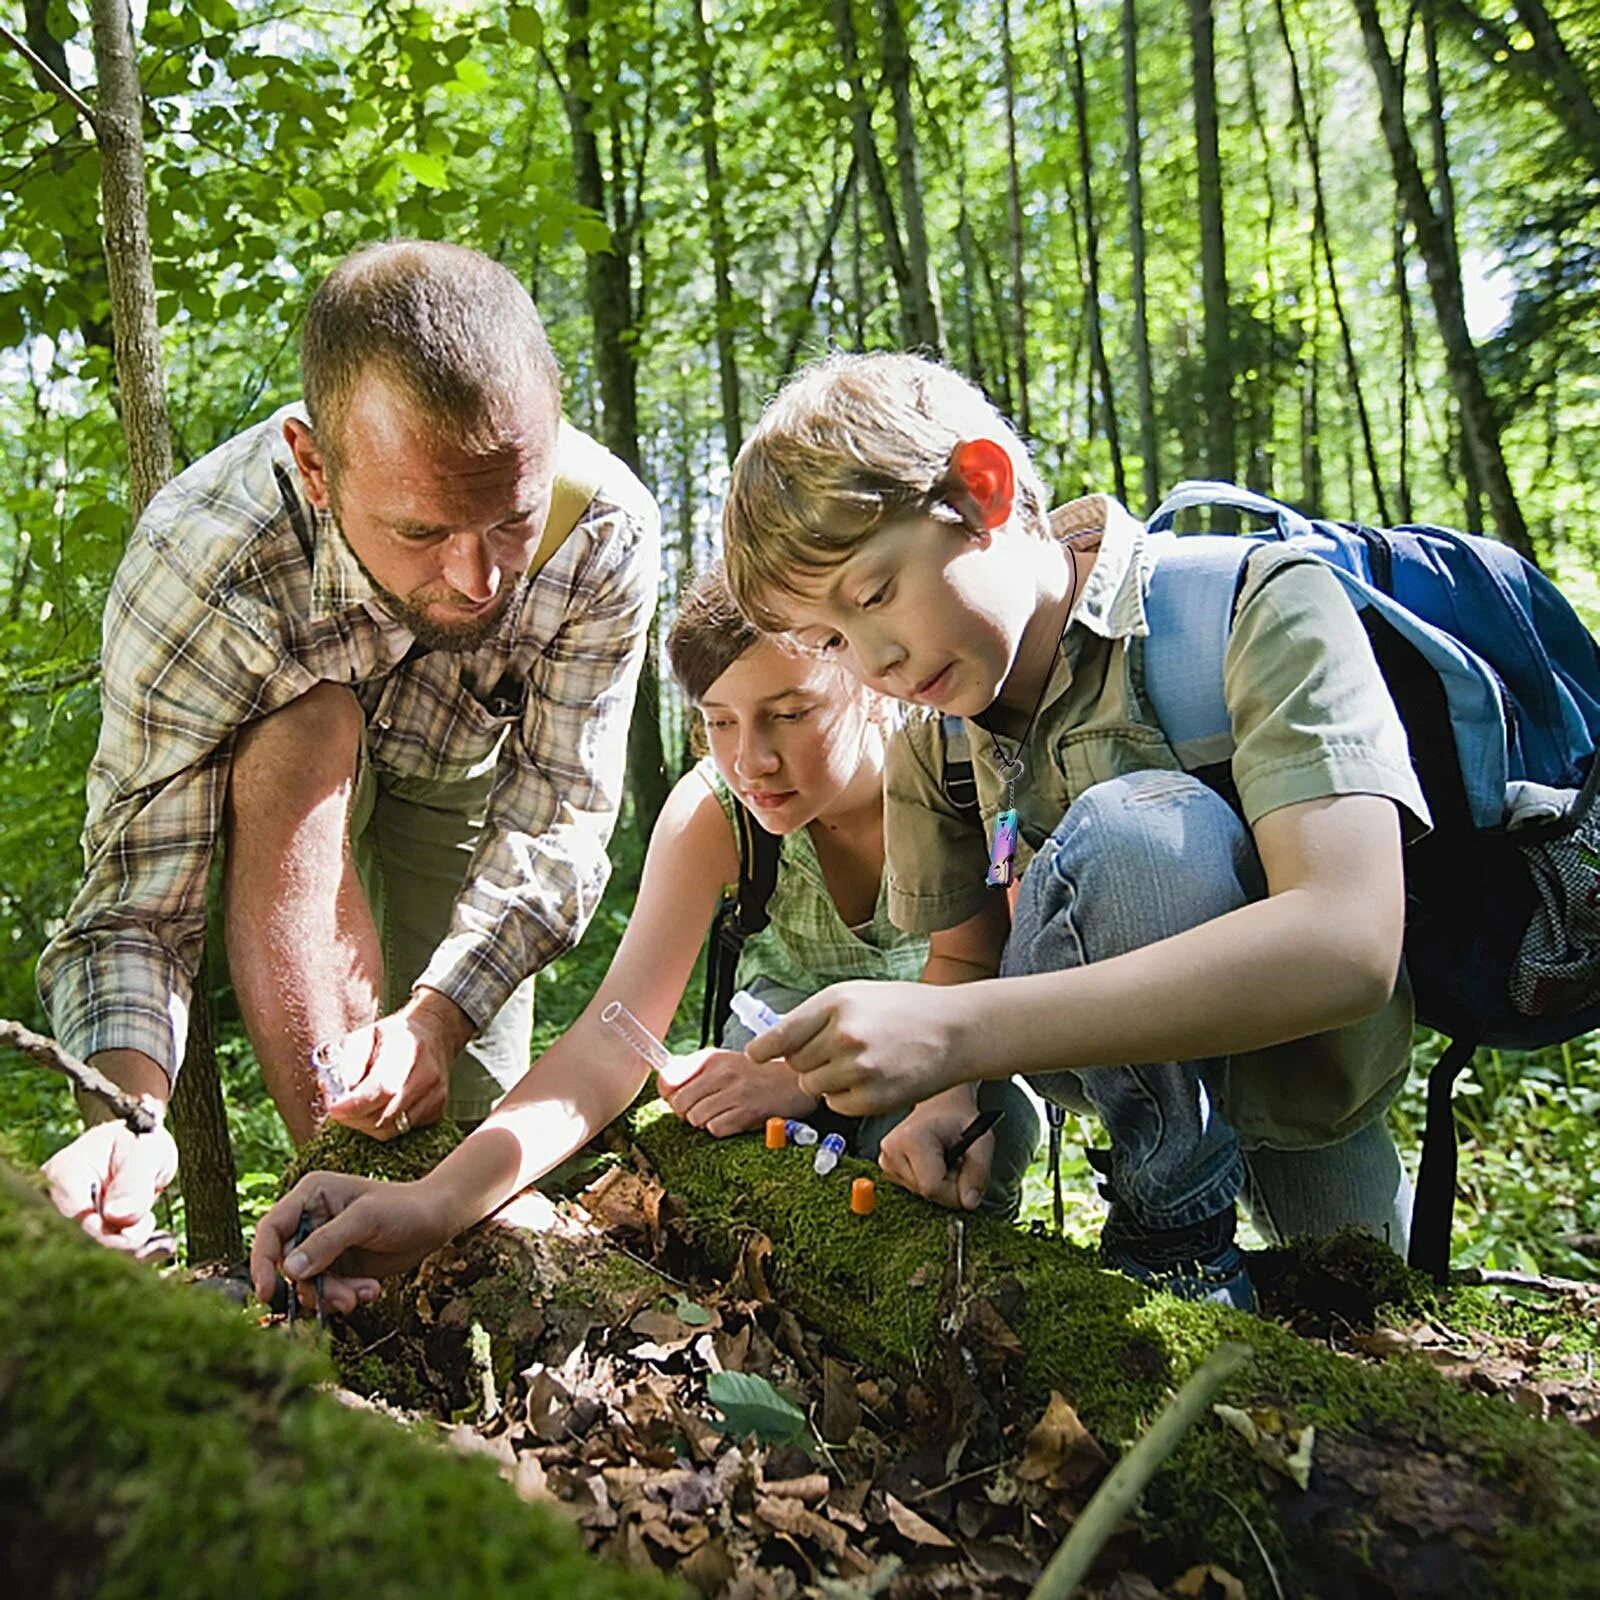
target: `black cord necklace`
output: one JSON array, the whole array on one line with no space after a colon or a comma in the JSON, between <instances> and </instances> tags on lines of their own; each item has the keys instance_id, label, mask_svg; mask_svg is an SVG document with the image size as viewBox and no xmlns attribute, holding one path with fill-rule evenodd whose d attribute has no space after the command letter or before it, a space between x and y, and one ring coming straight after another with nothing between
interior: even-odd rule
<instances>
[{"instance_id":1,"label":"black cord necklace","mask_svg":"<svg viewBox=\"0 0 1600 1600\"><path fill-rule=\"evenodd\" d=\"M1026 771L1022 754L1040 713L1071 618L1077 587L1076 564L1068 548L1069 589L1066 599L1066 614L1055 649L1046 668L1041 686L1014 754L1008 757L1003 751L993 730L981 723L991 742L991 751L999 776L1006 786L1006 805L996 816L986 883L988 887L1007 889L1015 882L1015 860L1019 823L1015 802L1016 781Z\"/></svg>"}]
</instances>

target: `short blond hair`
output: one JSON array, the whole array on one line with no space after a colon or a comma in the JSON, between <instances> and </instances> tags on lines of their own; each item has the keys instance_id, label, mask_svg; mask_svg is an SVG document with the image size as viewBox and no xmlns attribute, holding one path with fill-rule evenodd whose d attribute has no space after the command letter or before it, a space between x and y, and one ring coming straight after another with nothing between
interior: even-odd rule
<instances>
[{"instance_id":1,"label":"short blond hair","mask_svg":"<svg viewBox=\"0 0 1600 1600\"><path fill-rule=\"evenodd\" d=\"M950 368L920 356L902 353L837 354L802 369L774 398L735 461L723 516L724 555L730 588L741 609L764 631L782 631L787 625L776 598L798 596L797 578L841 566L876 530L898 517L921 513L954 522L960 517L949 502L951 457L957 443L982 438L1001 444L1012 461L1016 479L1014 519L1040 537L1048 532L1046 492L1024 444L982 392Z\"/></svg>"}]
</instances>

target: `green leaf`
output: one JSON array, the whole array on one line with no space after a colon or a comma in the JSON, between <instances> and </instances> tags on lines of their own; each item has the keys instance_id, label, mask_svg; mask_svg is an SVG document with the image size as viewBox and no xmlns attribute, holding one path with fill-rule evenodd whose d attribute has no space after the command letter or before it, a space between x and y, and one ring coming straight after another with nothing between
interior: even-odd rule
<instances>
[{"instance_id":1,"label":"green leaf","mask_svg":"<svg viewBox=\"0 0 1600 1600\"><path fill-rule=\"evenodd\" d=\"M799 1444L809 1434L804 1413L763 1378L749 1373L719 1372L708 1375L706 1387L708 1397L723 1413L725 1420L722 1430L740 1437L753 1433L763 1444Z\"/></svg>"},{"instance_id":2,"label":"green leaf","mask_svg":"<svg viewBox=\"0 0 1600 1600\"><path fill-rule=\"evenodd\" d=\"M597 253L611 250L612 245L611 230L602 219L592 216L581 216L573 219L572 226L575 240L586 253Z\"/></svg>"},{"instance_id":3,"label":"green leaf","mask_svg":"<svg viewBox=\"0 0 1600 1600\"><path fill-rule=\"evenodd\" d=\"M321 195L316 189L302 185L291 185L286 192L289 199L296 208L307 217L313 220L318 220L323 216L327 208Z\"/></svg>"},{"instance_id":4,"label":"green leaf","mask_svg":"<svg viewBox=\"0 0 1600 1600\"><path fill-rule=\"evenodd\" d=\"M509 17L508 28L512 40L536 50L543 42L543 29L542 18L533 6L512 6Z\"/></svg>"},{"instance_id":5,"label":"green leaf","mask_svg":"<svg viewBox=\"0 0 1600 1600\"><path fill-rule=\"evenodd\" d=\"M377 108L367 100L356 100L348 106L347 119L350 126L357 129L374 129L380 126L381 116Z\"/></svg>"},{"instance_id":6,"label":"green leaf","mask_svg":"<svg viewBox=\"0 0 1600 1600\"><path fill-rule=\"evenodd\" d=\"M674 1311L679 1320L688 1326L703 1326L710 1323L712 1319L710 1313L681 1293L675 1298Z\"/></svg>"},{"instance_id":7,"label":"green leaf","mask_svg":"<svg viewBox=\"0 0 1600 1600\"><path fill-rule=\"evenodd\" d=\"M423 152L402 150L395 153L395 159L398 165L418 182L427 187L438 189L446 187L448 180L445 165L438 157Z\"/></svg>"},{"instance_id":8,"label":"green leaf","mask_svg":"<svg viewBox=\"0 0 1600 1600\"><path fill-rule=\"evenodd\" d=\"M479 61L469 57L457 62L455 70L457 79L466 89L476 92L486 89L490 83L490 75L487 70Z\"/></svg>"}]
</instances>

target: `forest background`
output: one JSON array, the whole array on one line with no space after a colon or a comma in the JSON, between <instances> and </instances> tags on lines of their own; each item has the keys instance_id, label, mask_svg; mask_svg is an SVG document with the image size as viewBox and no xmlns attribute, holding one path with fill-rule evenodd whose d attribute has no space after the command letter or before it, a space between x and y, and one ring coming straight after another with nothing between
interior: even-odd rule
<instances>
[{"instance_id":1,"label":"forest background","mask_svg":"<svg viewBox=\"0 0 1600 1600\"><path fill-rule=\"evenodd\" d=\"M1588 473L1600 432L1600 1L1322 0L1031 0L549 0L545 6L190 2L134 7L154 274L177 470L296 394L298 322L311 287L351 247L395 234L446 238L487 250L533 291L565 371L568 412L641 472L666 518L658 637L681 585L710 558L729 462L767 395L820 351L918 346L966 371L1029 438L1056 497L1103 488L1145 513L1183 476L1229 477L1327 514L1384 523L1419 518L1494 531L1556 574L1592 623L1600 620L1600 492ZM96 737L100 607L129 528L126 450L119 425L88 9L69 0L23 0L0 11L0 1000L0 1013L41 1027L33 964L79 881L84 772ZM1466 1132L1456 1260L1582 1272L1561 1235L1600 1231L1600 1083L1593 1040L1523 1058L1482 1051L1458 1096ZM611 891L582 946L540 978L538 1042L548 1042L587 1000L625 921L648 827L671 780L690 760L686 710L656 669L642 687ZM269 1196L289 1149L237 1027L224 973L210 975L246 1222ZM0 1139L35 1164L77 1125L60 1081L20 1064L0 1078ZM1421 1078L1393 1112L1406 1148L1415 1148ZM1082 1126L1068 1152L1069 1183L1088 1193ZM1092 1235L1092 1200L1069 1225Z\"/></svg>"}]
</instances>

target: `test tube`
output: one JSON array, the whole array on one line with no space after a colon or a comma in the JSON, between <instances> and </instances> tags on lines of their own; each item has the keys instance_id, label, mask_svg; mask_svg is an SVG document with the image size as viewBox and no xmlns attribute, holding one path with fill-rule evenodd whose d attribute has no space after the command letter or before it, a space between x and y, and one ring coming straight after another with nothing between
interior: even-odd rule
<instances>
[{"instance_id":1,"label":"test tube","mask_svg":"<svg viewBox=\"0 0 1600 1600\"><path fill-rule=\"evenodd\" d=\"M778 1025L781 1017L774 1010L747 992L741 990L732 995L730 1007L735 1017L754 1034L758 1034Z\"/></svg>"},{"instance_id":2,"label":"test tube","mask_svg":"<svg viewBox=\"0 0 1600 1600\"><path fill-rule=\"evenodd\" d=\"M601 1012L600 1021L610 1028L657 1072L671 1068L673 1058L666 1048L639 1020L624 1004L613 1000Z\"/></svg>"},{"instance_id":3,"label":"test tube","mask_svg":"<svg viewBox=\"0 0 1600 1600\"><path fill-rule=\"evenodd\" d=\"M829 1133L819 1144L814 1160L814 1172L819 1175L826 1175L832 1172L845 1149L845 1139L837 1133Z\"/></svg>"}]
</instances>

